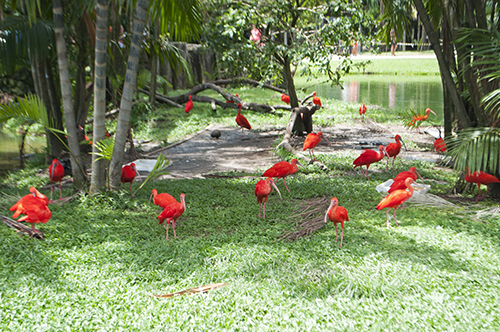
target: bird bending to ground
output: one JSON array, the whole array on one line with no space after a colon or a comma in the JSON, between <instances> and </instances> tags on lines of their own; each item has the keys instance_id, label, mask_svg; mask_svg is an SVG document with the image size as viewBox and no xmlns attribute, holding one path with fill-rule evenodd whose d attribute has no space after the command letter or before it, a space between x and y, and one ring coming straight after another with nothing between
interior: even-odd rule
<instances>
[{"instance_id":1,"label":"bird bending to ground","mask_svg":"<svg viewBox=\"0 0 500 332\"><path fill-rule=\"evenodd\" d=\"M341 227L341 238L340 247L342 247L343 239L343 234L344 222L349 220L348 214L346 209L342 206L338 206L338 200L335 196L331 199L331 203L325 215L325 223L327 223L327 216L330 221L334 222L336 230L336 243L338 236L338 231L337 224L340 223Z\"/></svg>"},{"instance_id":2,"label":"bird bending to ground","mask_svg":"<svg viewBox=\"0 0 500 332\"><path fill-rule=\"evenodd\" d=\"M263 177L282 178L285 186L288 192L290 192L286 184L285 179L286 176L294 174L298 171L298 165L304 168L304 166L299 163L297 159L292 159L291 163L285 161L281 161L275 164L263 173Z\"/></svg>"},{"instance_id":3,"label":"bird bending to ground","mask_svg":"<svg viewBox=\"0 0 500 332\"><path fill-rule=\"evenodd\" d=\"M313 104L320 106L322 106L320 98L316 96L316 92L314 90L313 92L313 99L312 97Z\"/></svg>"},{"instance_id":4,"label":"bird bending to ground","mask_svg":"<svg viewBox=\"0 0 500 332\"><path fill-rule=\"evenodd\" d=\"M366 175L367 180L369 180L368 173L368 169L371 164L379 161L382 160L385 155L386 155L385 148L382 144L379 147L379 154L375 151L370 149L364 150L364 152L357 158L353 161L354 167L355 168L359 166L362 171L364 177L365 175L365 174L362 168L363 165L366 165Z\"/></svg>"},{"instance_id":5,"label":"bird bending to ground","mask_svg":"<svg viewBox=\"0 0 500 332\"><path fill-rule=\"evenodd\" d=\"M189 101L186 103L185 108L185 113L189 113L192 109L193 108L192 95L189 95Z\"/></svg>"},{"instance_id":6,"label":"bird bending to ground","mask_svg":"<svg viewBox=\"0 0 500 332\"><path fill-rule=\"evenodd\" d=\"M166 231L166 240L168 240L168 226L172 220L172 227L175 239L177 238L175 230L176 220L182 215L186 209L185 199L185 195L183 192L180 196L180 203L176 201L177 202L167 205L158 217L160 226L165 221Z\"/></svg>"},{"instance_id":7,"label":"bird bending to ground","mask_svg":"<svg viewBox=\"0 0 500 332\"><path fill-rule=\"evenodd\" d=\"M269 177L265 180L259 180L256 185L255 188L255 195L259 204L259 212L258 217L263 217L265 220L265 207L268 197L271 192L271 186L275 188L278 193L281 199L281 194L274 181L271 177ZM261 212L261 207L263 201L262 215Z\"/></svg>"},{"instance_id":8,"label":"bird bending to ground","mask_svg":"<svg viewBox=\"0 0 500 332\"><path fill-rule=\"evenodd\" d=\"M317 134L313 133L309 133L306 137L303 147L303 151L307 150L305 149L310 149L309 151L310 157L311 155L312 160L316 160L315 156L314 155L313 150L320 142L322 137L329 143L325 136L323 136L322 132L318 132Z\"/></svg>"},{"instance_id":9,"label":"bird bending to ground","mask_svg":"<svg viewBox=\"0 0 500 332\"><path fill-rule=\"evenodd\" d=\"M363 102L359 109L359 113L361 117L363 122L364 122L364 116L366 112L367 108L365 104Z\"/></svg>"},{"instance_id":10,"label":"bird bending to ground","mask_svg":"<svg viewBox=\"0 0 500 332\"><path fill-rule=\"evenodd\" d=\"M53 159L52 163L49 167L48 169L49 173L49 179L51 184L51 188L50 201L48 202L53 202L53 184L59 182L60 195L60 199L62 199L61 184L62 179L65 175L64 168L60 162L56 159Z\"/></svg>"},{"instance_id":11,"label":"bird bending to ground","mask_svg":"<svg viewBox=\"0 0 500 332\"><path fill-rule=\"evenodd\" d=\"M251 130L251 126L248 121L241 113L242 104L240 103L237 104L238 108L238 112L235 120L237 124L241 127L242 131L242 136L243 134L243 129L245 128L249 130Z\"/></svg>"},{"instance_id":12,"label":"bird bending to ground","mask_svg":"<svg viewBox=\"0 0 500 332\"><path fill-rule=\"evenodd\" d=\"M14 205L10 209L10 211L16 211L12 217L13 218L17 218L20 214L24 214L25 216L17 220L19 222L23 221L31 223L33 231L41 233L40 231L35 229L35 223L46 223L51 217L51 212L48 208L49 201L46 196L42 194L37 190L33 186L30 189L30 194L23 197Z\"/></svg>"},{"instance_id":13,"label":"bird bending to ground","mask_svg":"<svg viewBox=\"0 0 500 332\"><path fill-rule=\"evenodd\" d=\"M121 182L124 184L128 182L130 182L130 196L133 197L132 192L132 184L137 174L140 178L140 175L134 163L129 164L131 165L126 165L122 167L121 176Z\"/></svg>"},{"instance_id":14,"label":"bird bending to ground","mask_svg":"<svg viewBox=\"0 0 500 332\"><path fill-rule=\"evenodd\" d=\"M421 114L414 115L412 119L407 125L407 127L411 127L416 126L416 129L418 133L422 133L420 131L420 126L423 121L427 120L428 116L429 116L429 112L433 113L436 117L437 116L436 113L429 108L427 108L425 112L427 114L423 115L419 115Z\"/></svg>"},{"instance_id":15,"label":"bird bending to ground","mask_svg":"<svg viewBox=\"0 0 500 332\"><path fill-rule=\"evenodd\" d=\"M150 202L152 197L153 199L153 204L154 204L163 208L173 203L177 203L176 199L174 197L167 193L162 193L158 194L158 192L156 189L152 189L152 193L150 196Z\"/></svg>"},{"instance_id":16,"label":"bird bending to ground","mask_svg":"<svg viewBox=\"0 0 500 332\"><path fill-rule=\"evenodd\" d=\"M415 181L417 180L417 176L421 178L422 182L425 183L423 179L419 173L417 172L415 167L410 167L409 171L400 172L396 177L394 177L393 182L388 191L388 193L390 193L397 190L406 189L405 180L409 177L413 179Z\"/></svg>"},{"instance_id":17,"label":"bird bending to ground","mask_svg":"<svg viewBox=\"0 0 500 332\"><path fill-rule=\"evenodd\" d=\"M476 171L471 174L468 167L466 167L465 170L466 174L465 175L465 180L468 182L477 184L479 192L475 202L476 203L481 199L483 199L489 191L489 186L486 192L482 197L481 195L481 190L480 186L481 184L486 185L488 186L489 184L496 183L500 183L500 180L496 177L490 174L486 173L482 171Z\"/></svg>"},{"instance_id":18,"label":"bird bending to ground","mask_svg":"<svg viewBox=\"0 0 500 332\"><path fill-rule=\"evenodd\" d=\"M441 130L438 128L437 128L439 132L439 136L435 141L433 144L436 151L436 152L441 153L445 153L446 151L446 144L444 140L441 135Z\"/></svg>"},{"instance_id":19,"label":"bird bending to ground","mask_svg":"<svg viewBox=\"0 0 500 332\"><path fill-rule=\"evenodd\" d=\"M388 207L386 215L387 215L387 220L386 224L388 228L390 227L389 222L389 209L392 208L394 209L394 217L396 226L399 226L397 222L396 215L396 208L402 204L410 198L413 194L413 187L410 185L415 181L411 178L407 178L405 181L405 185L408 191L404 190L397 190L393 192L388 195L383 199L379 203L376 208L377 210L381 210Z\"/></svg>"},{"instance_id":20,"label":"bird bending to ground","mask_svg":"<svg viewBox=\"0 0 500 332\"><path fill-rule=\"evenodd\" d=\"M290 97L287 95L283 93L281 96L281 100L287 104L290 104Z\"/></svg>"},{"instance_id":21,"label":"bird bending to ground","mask_svg":"<svg viewBox=\"0 0 500 332\"><path fill-rule=\"evenodd\" d=\"M402 142L405 147L406 150L406 146L400 135L396 135L395 137L396 143L392 143L388 144L386 148L385 147L387 157L387 161L386 170L388 169L388 164L390 158L394 158L393 159L392 165L394 170L394 163L397 156L400 152L401 148L401 144Z\"/></svg>"}]
</instances>

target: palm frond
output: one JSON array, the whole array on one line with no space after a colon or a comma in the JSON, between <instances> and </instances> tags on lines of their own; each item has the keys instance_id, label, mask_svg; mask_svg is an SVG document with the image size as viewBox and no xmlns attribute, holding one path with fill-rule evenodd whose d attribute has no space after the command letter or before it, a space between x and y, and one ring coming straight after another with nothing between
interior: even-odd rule
<instances>
[{"instance_id":1,"label":"palm frond","mask_svg":"<svg viewBox=\"0 0 500 332\"><path fill-rule=\"evenodd\" d=\"M151 21L155 23L157 19L160 19L160 28L162 34L168 34L172 40L178 40L187 41L193 38L198 38L202 30L203 18L203 6L201 0L152 0L149 5L151 13Z\"/></svg>"},{"instance_id":2,"label":"palm frond","mask_svg":"<svg viewBox=\"0 0 500 332\"><path fill-rule=\"evenodd\" d=\"M148 176L136 190L135 189L134 195L149 181L158 177L170 173L166 171L166 168L170 165L170 160L166 159L165 155L160 154L158 157L154 167Z\"/></svg>"},{"instance_id":3,"label":"palm frond","mask_svg":"<svg viewBox=\"0 0 500 332\"><path fill-rule=\"evenodd\" d=\"M459 132L457 135L446 140L447 148L446 156L454 162L454 169L463 170L466 166L472 171L481 170L496 174L500 172L500 128L468 128Z\"/></svg>"},{"instance_id":4,"label":"palm frond","mask_svg":"<svg viewBox=\"0 0 500 332\"><path fill-rule=\"evenodd\" d=\"M100 157L95 160L97 161L103 159L107 161L111 160L114 147L115 140L114 137L109 137L111 138L104 139L98 142L94 143L96 148L97 148L98 152L92 152L90 153Z\"/></svg>"}]
</instances>

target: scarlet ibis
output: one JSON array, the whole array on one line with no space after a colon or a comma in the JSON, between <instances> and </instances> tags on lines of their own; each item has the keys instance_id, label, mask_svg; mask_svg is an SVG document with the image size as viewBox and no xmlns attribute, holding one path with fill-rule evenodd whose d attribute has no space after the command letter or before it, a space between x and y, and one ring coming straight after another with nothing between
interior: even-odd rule
<instances>
[{"instance_id":1,"label":"scarlet ibis","mask_svg":"<svg viewBox=\"0 0 500 332\"><path fill-rule=\"evenodd\" d=\"M232 104L235 102L231 100L226 100L226 103L230 103ZM238 93L236 93L235 96L238 97L239 97Z\"/></svg>"},{"instance_id":2,"label":"scarlet ibis","mask_svg":"<svg viewBox=\"0 0 500 332\"><path fill-rule=\"evenodd\" d=\"M436 151L436 152L440 153L439 152L443 153L446 152L446 144L444 140L441 135L441 131L438 127L439 135L439 137L437 138L433 144Z\"/></svg>"},{"instance_id":3,"label":"scarlet ibis","mask_svg":"<svg viewBox=\"0 0 500 332\"><path fill-rule=\"evenodd\" d=\"M30 194L23 197L14 205L10 209L10 211L16 211L11 218L17 218L20 214L24 214L25 216L17 220L18 222L24 221L32 224L32 231L39 232L35 227L35 223L46 223L51 217L51 212L48 208L49 201L46 196L42 194L37 190L33 186L30 189Z\"/></svg>"},{"instance_id":4,"label":"scarlet ibis","mask_svg":"<svg viewBox=\"0 0 500 332\"><path fill-rule=\"evenodd\" d=\"M375 151L370 149L364 150L360 156L354 160L353 164L355 165L354 168L358 167L359 166L363 172L363 176L365 176L365 174L362 168L363 165L366 165L366 177L369 181L368 173L368 169L371 164L379 161L382 160L385 155L385 148L382 144L381 146L380 144L379 149L380 154Z\"/></svg>"},{"instance_id":5,"label":"scarlet ibis","mask_svg":"<svg viewBox=\"0 0 500 332\"><path fill-rule=\"evenodd\" d=\"M309 153L312 159L312 160L316 160L315 156L314 155L313 150L320 142L322 137L329 143L325 136L323 136L322 132L318 132L317 134L313 133L309 133L306 137L303 147L303 151L307 150L305 149L310 149Z\"/></svg>"},{"instance_id":6,"label":"scarlet ibis","mask_svg":"<svg viewBox=\"0 0 500 332\"><path fill-rule=\"evenodd\" d=\"M82 125L78 125L78 129L84 133L84 138L86 142L90 145L94 144L92 142L86 134L84 128L80 126Z\"/></svg>"},{"instance_id":7,"label":"scarlet ibis","mask_svg":"<svg viewBox=\"0 0 500 332\"><path fill-rule=\"evenodd\" d=\"M299 163L297 159L292 159L291 163L285 161L281 161L275 164L263 173L263 177L282 178L287 191L289 191L285 181L285 177L293 174L298 171L298 165L303 166Z\"/></svg>"},{"instance_id":8,"label":"scarlet ibis","mask_svg":"<svg viewBox=\"0 0 500 332\"><path fill-rule=\"evenodd\" d=\"M50 201L48 202L53 202L52 197L53 199L53 187L54 183L59 182L60 194L60 199L62 199L61 187L61 183L62 179L65 175L64 168L60 162L56 159L53 159L52 163L49 167L48 169L49 173L49 177L51 185L51 190Z\"/></svg>"},{"instance_id":9,"label":"scarlet ibis","mask_svg":"<svg viewBox=\"0 0 500 332\"><path fill-rule=\"evenodd\" d=\"M259 204L259 212L258 217L263 217L265 220L265 207L268 197L271 192L271 186L275 188L278 193L281 199L281 195L279 190L276 185L274 180L270 177L269 177L265 180L259 180L256 185L255 188L255 195ZM262 216L261 213L261 205L263 201Z\"/></svg>"},{"instance_id":10,"label":"scarlet ibis","mask_svg":"<svg viewBox=\"0 0 500 332\"><path fill-rule=\"evenodd\" d=\"M342 247L343 239L343 234L344 222L349 220L348 214L346 209L342 206L338 206L338 199L335 197L333 197L325 215L325 224L327 221L327 216L330 221L334 222L336 230L336 243L338 236L338 231L337 224L340 223L341 227L341 238L340 247Z\"/></svg>"},{"instance_id":11,"label":"scarlet ibis","mask_svg":"<svg viewBox=\"0 0 500 332\"><path fill-rule=\"evenodd\" d=\"M418 133L421 133L419 128L421 124L421 122L426 121L428 117L430 112L437 116L436 113L429 108L427 108L425 112L427 114L423 115L418 114L413 116L412 120L408 123L407 127L417 126L416 127L416 129Z\"/></svg>"},{"instance_id":12,"label":"scarlet ibis","mask_svg":"<svg viewBox=\"0 0 500 332\"><path fill-rule=\"evenodd\" d=\"M410 198L413 194L413 187L410 185L415 181L411 178L407 178L405 181L405 185L408 191L404 190L397 190L389 194L383 199L380 202L375 209L380 210L388 207L386 215L387 215L387 220L386 224L388 228L390 227L389 222L389 209L392 208L394 209L394 217L396 226L399 226L397 222L396 215L396 208L402 204Z\"/></svg>"},{"instance_id":13,"label":"scarlet ibis","mask_svg":"<svg viewBox=\"0 0 500 332\"><path fill-rule=\"evenodd\" d=\"M290 104L290 97L287 95L283 93L281 96L281 100L287 104Z\"/></svg>"},{"instance_id":14,"label":"scarlet ibis","mask_svg":"<svg viewBox=\"0 0 500 332\"><path fill-rule=\"evenodd\" d=\"M132 184L137 174L140 178L140 175L134 163L129 164L131 165L126 165L122 167L121 176L121 182L124 184L128 182L130 182L130 193L131 197L133 197L132 192Z\"/></svg>"},{"instance_id":15,"label":"scarlet ibis","mask_svg":"<svg viewBox=\"0 0 500 332\"><path fill-rule=\"evenodd\" d=\"M183 192L180 196L180 203L176 201L177 202L167 205L158 217L160 226L165 221L166 231L166 238L168 241L168 226L172 220L172 228L174 233L174 237L177 238L175 231L175 225L177 220L184 212L186 208L185 199L185 195Z\"/></svg>"},{"instance_id":16,"label":"scarlet ibis","mask_svg":"<svg viewBox=\"0 0 500 332\"><path fill-rule=\"evenodd\" d=\"M189 101L186 103L185 108L185 113L189 113L193 107L192 96L191 94L189 97Z\"/></svg>"},{"instance_id":17,"label":"scarlet ibis","mask_svg":"<svg viewBox=\"0 0 500 332\"><path fill-rule=\"evenodd\" d=\"M401 144L402 142L405 147L406 150L406 146L400 135L396 135L395 137L396 143L392 143L388 144L386 148L385 147L387 157L387 161L386 170L388 169L388 164L390 158L394 158L393 159L392 165L394 170L394 165L395 159L400 152L401 148Z\"/></svg>"},{"instance_id":18,"label":"scarlet ibis","mask_svg":"<svg viewBox=\"0 0 500 332\"><path fill-rule=\"evenodd\" d=\"M476 203L480 200L478 199L483 199L489 191L489 186L486 192L482 197L481 195L481 190L480 186L481 184L486 185L488 186L489 184L496 183L500 183L499 179L493 175L486 173L482 171L476 171L471 174L468 167L466 167L465 170L466 174L465 175L465 180L468 182L477 184L479 192L475 202Z\"/></svg>"},{"instance_id":19,"label":"scarlet ibis","mask_svg":"<svg viewBox=\"0 0 500 332\"><path fill-rule=\"evenodd\" d=\"M235 120L237 124L241 127L242 131L242 136L243 134L243 129L245 128L249 130L251 130L251 126L248 121L241 113L242 104L240 103L237 104L238 108L238 113Z\"/></svg>"},{"instance_id":20,"label":"scarlet ibis","mask_svg":"<svg viewBox=\"0 0 500 332\"><path fill-rule=\"evenodd\" d=\"M394 181L390 187L388 191L388 193L390 193L397 190L404 189L406 188L405 182L406 178L410 177L411 178L415 181L417 180L417 176L421 178L423 183L425 183L423 179L419 173L417 172L415 167L410 167L409 171L400 172L393 180Z\"/></svg>"},{"instance_id":21,"label":"scarlet ibis","mask_svg":"<svg viewBox=\"0 0 500 332\"><path fill-rule=\"evenodd\" d=\"M312 97L313 104L320 106L322 106L320 98L316 96L316 92L314 90L313 92L313 99Z\"/></svg>"},{"instance_id":22,"label":"scarlet ibis","mask_svg":"<svg viewBox=\"0 0 500 332\"><path fill-rule=\"evenodd\" d=\"M153 204L154 204L163 208L173 203L177 203L176 199L174 197L167 193L160 193L159 195L157 189L152 189L152 193L150 196L150 202L152 197L153 199Z\"/></svg>"},{"instance_id":23,"label":"scarlet ibis","mask_svg":"<svg viewBox=\"0 0 500 332\"><path fill-rule=\"evenodd\" d=\"M359 109L359 113L362 118L363 123L364 121L364 116L366 112L367 108L365 104L363 102Z\"/></svg>"}]
</instances>

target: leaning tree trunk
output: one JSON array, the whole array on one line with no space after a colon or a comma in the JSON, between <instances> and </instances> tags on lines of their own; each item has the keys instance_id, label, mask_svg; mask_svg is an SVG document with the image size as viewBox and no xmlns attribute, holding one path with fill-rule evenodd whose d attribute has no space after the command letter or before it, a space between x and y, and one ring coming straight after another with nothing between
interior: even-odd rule
<instances>
[{"instance_id":1,"label":"leaning tree trunk","mask_svg":"<svg viewBox=\"0 0 500 332\"><path fill-rule=\"evenodd\" d=\"M106 87L106 82L107 78L106 73L108 21L108 0L98 0L96 8L97 18L97 26L95 56L95 63L94 102L93 148L92 165L92 172L91 183L89 191L90 194L95 194L105 187L106 179L106 160L102 159L98 160L98 156L95 153L99 152L96 144L105 138Z\"/></svg>"},{"instance_id":2,"label":"leaning tree trunk","mask_svg":"<svg viewBox=\"0 0 500 332\"><path fill-rule=\"evenodd\" d=\"M79 189L83 188L86 180L81 157L74 111L73 106L71 84L64 30L63 12L61 0L52 0L53 7L54 25L57 53L59 71L62 97L63 103L65 122L67 132L69 148L71 152L71 162L74 186Z\"/></svg>"},{"instance_id":3,"label":"leaning tree trunk","mask_svg":"<svg viewBox=\"0 0 500 332\"><path fill-rule=\"evenodd\" d=\"M139 59L140 52L143 39L143 32L147 17L147 11L150 0L138 0L136 8L136 12L134 22L133 33L124 85L115 137L115 142L109 173L111 190L118 190L120 187L120 180L121 170L123 162L125 145L130 124L130 119L133 97L136 86L136 79L138 71Z\"/></svg>"},{"instance_id":4,"label":"leaning tree trunk","mask_svg":"<svg viewBox=\"0 0 500 332\"><path fill-rule=\"evenodd\" d=\"M415 6L424 26L437 58L440 70L443 76L455 108L459 119L464 127L466 128L471 126L470 120L468 116L463 102L457 89L454 81L451 75L450 68L440 47L439 40L430 20L426 10L421 0L413 0Z\"/></svg>"}]
</instances>

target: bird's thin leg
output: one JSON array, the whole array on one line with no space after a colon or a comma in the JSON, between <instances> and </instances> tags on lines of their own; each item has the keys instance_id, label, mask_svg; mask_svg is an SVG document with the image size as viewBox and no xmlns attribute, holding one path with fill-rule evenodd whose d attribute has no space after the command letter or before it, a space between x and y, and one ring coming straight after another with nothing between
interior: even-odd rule
<instances>
[{"instance_id":1,"label":"bird's thin leg","mask_svg":"<svg viewBox=\"0 0 500 332\"><path fill-rule=\"evenodd\" d=\"M283 176L283 181L286 189L287 189L288 192L290 192L286 184L285 179Z\"/></svg>"},{"instance_id":2,"label":"bird's thin leg","mask_svg":"<svg viewBox=\"0 0 500 332\"><path fill-rule=\"evenodd\" d=\"M262 217L261 212L261 202L259 202L259 212L258 217Z\"/></svg>"},{"instance_id":3,"label":"bird's thin leg","mask_svg":"<svg viewBox=\"0 0 500 332\"><path fill-rule=\"evenodd\" d=\"M341 238L340 247L342 247L343 239L343 226L341 229Z\"/></svg>"},{"instance_id":4,"label":"bird's thin leg","mask_svg":"<svg viewBox=\"0 0 500 332\"><path fill-rule=\"evenodd\" d=\"M35 228L35 223L31 223L32 228L32 232L33 231L37 233L41 233L42 232L36 229Z\"/></svg>"},{"instance_id":5,"label":"bird's thin leg","mask_svg":"<svg viewBox=\"0 0 500 332\"><path fill-rule=\"evenodd\" d=\"M48 202L53 202L52 197L53 199L53 182L51 185L51 190L50 201Z\"/></svg>"},{"instance_id":6,"label":"bird's thin leg","mask_svg":"<svg viewBox=\"0 0 500 332\"><path fill-rule=\"evenodd\" d=\"M387 157L386 170L387 172L388 168L388 165L390 157Z\"/></svg>"},{"instance_id":7,"label":"bird's thin leg","mask_svg":"<svg viewBox=\"0 0 500 332\"><path fill-rule=\"evenodd\" d=\"M399 226L397 222L396 215L396 208L394 208L394 215L395 223L397 227Z\"/></svg>"},{"instance_id":8,"label":"bird's thin leg","mask_svg":"<svg viewBox=\"0 0 500 332\"><path fill-rule=\"evenodd\" d=\"M390 226L389 222L389 218L388 213L389 213L389 209L387 209L386 214L387 218L386 225L388 229Z\"/></svg>"},{"instance_id":9,"label":"bird's thin leg","mask_svg":"<svg viewBox=\"0 0 500 332\"><path fill-rule=\"evenodd\" d=\"M394 156L392 164L393 168L394 171L395 165L395 160L396 156L395 158Z\"/></svg>"},{"instance_id":10,"label":"bird's thin leg","mask_svg":"<svg viewBox=\"0 0 500 332\"><path fill-rule=\"evenodd\" d=\"M483 195L478 199L482 199L485 198L487 194L489 191L489 186L487 190L484 194L485 195Z\"/></svg>"},{"instance_id":11,"label":"bird's thin leg","mask_svg":"<svg viewBox=\"0 0 500 332\"><path fill-rule=\"evenodd\" d=\"M263 219L265 219L265 211L266 201L264 201L263 206Z\"/></svg>"},{"instance_id":12,"label":"bird's thin leg","mask_svg":"<svg viewBox=\"0 0 500 332\"><path fill-rule=\"evenodd\" d=\"M130 197L133 197L132 192L132 180L130 183Z\"/></svg>"},{"instance_id":13,"label":"bird's thin leg","mask_svg":"<svg viewBox=\"0 0 500 332\"><path fill-rule=\"evenodd\" d=\"M61 181L59 186L60 192L60 201L62 198L62 186Z\"/></svg>"},{"instance_id":14,"label":"bird's thin leg","mask_svg":"<svg viewBox=\"0 0 500 332\"><path fill-rule=\"evenodd\" d=\"M366 177L368 181L369 180L368 169L369 165L367 165L366 173Z\"/></svg>"},{"instance_id":15,"label":"bird's thin leg","mask_svg":"<svg viewBox=\"0 0 500 332\"><path fill-rule=\"evenodd\" d=\"M175 230L175 221L173 221L172 224L173 234L174 232L174 238L177 238Z\"/></svg>"},{"instance_id":16,"label":"bird's thin leg","mask_svg":"<svg viewBox=\"0 0 500 332\"><path fill-rule=\"evenodd\" d=\"M478 195L475 202L476 203L479 201L481 194L480 184L478 182L477 186L478 184Z\"/></svg>"},{"instance_id":17,"label":"bird's thin leg","mask_svg":"<svg viewBox=\"0 0 500 332\"><path fill-rule=\"evenodd\" d=\"M337 237L338 239L338 231L337 224L335 224L336 232L336 242L338 242Z\"/></svg>"},{"instance_id":18,"label":"bird's thin leg","mask_svg":"<svg viewBox=\"0 0 500 332\"><path fill-rule=\"evenodd\" d=\"M168 224L170 223L166 222L166 240L168 240Z\"/></svg>"}]
</instances>

